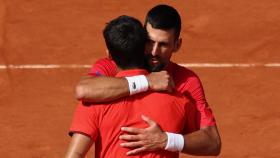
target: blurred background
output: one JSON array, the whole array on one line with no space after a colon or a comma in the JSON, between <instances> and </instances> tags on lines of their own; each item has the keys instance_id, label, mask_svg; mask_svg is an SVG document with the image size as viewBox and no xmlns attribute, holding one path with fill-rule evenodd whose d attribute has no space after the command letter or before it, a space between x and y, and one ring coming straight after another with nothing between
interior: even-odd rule
<instances>
[{"instance_id":1,"label":"blurred background","mask_svg":"<svg viewBox=\"0 0 280 158\"><path fill-rule=\"evenodd\" d=\"M106 23L117 16L125 14L138 18L143 22L147 11L156 5L161 3L168 4L176 8L181 15L183 24L181 34L183 41L181 50L175 54L172 60L182 64L196 63L197 65L188 67L199 75L204 87L207 99L215 115L223 142L221 158L280 158L280 107L279 103L280 79L280 37L280 1L270 0L263 1L259 0L244 1L214 0L208 1L186 0L144 0L140 1L110 0L106 1L94 0L0 0L0 143L0 149L1 157L12 158L18 157L31 158L58 158L63 156L68 145L70 138L67 134L74 109L77 103L74 97L74 88L77 83L89 70L90 65L98 59L106 56L102 31ZM206 62L218 67L209 66L202 67ZM191 156L181 154L182 158ZM91 152L88 157L93 157Z\"/></svg>"}]
</instances>

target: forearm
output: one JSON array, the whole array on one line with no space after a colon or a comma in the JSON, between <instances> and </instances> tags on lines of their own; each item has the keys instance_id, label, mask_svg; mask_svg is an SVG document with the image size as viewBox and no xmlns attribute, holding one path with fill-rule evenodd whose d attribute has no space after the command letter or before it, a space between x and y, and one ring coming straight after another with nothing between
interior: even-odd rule
<instances>
[{"instance_id":1,"label":"forearm","mask_svg":"<svg viewBox=\"0 0 280 158\"><path fill-rule=\"evenodd\" d=\"M142 129L131 127L124 127L121 129L125 134L121 135L119 138L127 142L121 144L121 146L127 148L131 149L127 154L131 155L135 155L145 151L153 151L161 149L164 150L180 152L192 155L207 156L214 156L219 155L221 148L221 142L219 134L217 129L215 126L204 128L189 134L183 135L177 134L171 135L163 131L157 123L150 119L144 119L150 126L144 129Z\"/></svg>"},{"instance_id":2,"label":"forearm","mask_svg":"<svg viewBox=\"0 0 280 158\"><path fill-rule=\"evenodd\" d=\"M216 156L220 154L221 146L221 142L219 134L216 126L210 126L212 127L207 127L198 131L185 135L184 136L184 147L182 151L183 153L200 156Z\"/></svg>"},{"instance_id":3,"label":"forearm","mask_svg":"<svg viewBox=\"0 0 280 158\"><path fill-rule=\"evenodd\" d=\"M66 158L84 158L85 155L81 154L82 153L73 152L71 153L67 153L65 157Z\"/></svg>"},{"instance_id":4,"label":"forearm","mask_svg":"<svg viewBox=\"0 0 280 158\"><path fill-rule=\"evenodd\" d=\"M127 80L124 78L104 77L100 76L101 77L88 77L81 80L78 84L76 88L76 98L79 100L87 102L102 102L111 101L119 98L124 97L129 95L129 91L128 84Z\"/></svg>"},{"instance_id":5,"label":"forearm","mask_svg":"<svg viewBox=\"0 0 280 158\"><path fill-rule=\"evenodd\" d=\"M122 97L129 96L131 92L130 91L127 79L123 78L118 78L105 76L93 77L87 76L80 81L76 87L76 98L79 100L86 102L101 102L114 101L112 100L118 99ZM162 71L160 72L156 72L149 74L146 78L148 82L149 89L156 91L166 91L171 92L174 85L172 78L170 77L166 71ZM137 85L137 87L141 87L141 85Z\"/></svg>"}]
</instances>

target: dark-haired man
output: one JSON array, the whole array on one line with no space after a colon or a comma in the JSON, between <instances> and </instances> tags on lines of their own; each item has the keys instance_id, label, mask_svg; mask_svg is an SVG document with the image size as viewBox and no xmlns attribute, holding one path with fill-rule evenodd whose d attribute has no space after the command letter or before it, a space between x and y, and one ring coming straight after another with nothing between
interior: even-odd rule
<instances>
[{"instance_id":1,"label":"dark-haired man","mask_svg":"<svg viewBox=\"0 0 280 158\"><path fill-rule=\"evenodd\" d=\"M180 37L181 23L180 15L178 13L174 8L167 5L158 5L151 9L146 16L145 26L149 36L149 39L146 45L146 55L148 63L150 67L150 71L155 71L146 76L149 83L149 89L155 91L166 91L171 92L174 88L181 93L190 98L196 106L197 110L197 126L201 127L199 131L184 135L184 146L182 152L194 155L219 155L221 147L221 142L213 114L206 101L202 85L198 77L195 73L188 69L178 65L170 61L172 54L178 51L180 48L182 41ZM98 102L102 102L111 101L126 96L141 92L144 90L133 90L129 85L125 78L116 78L114 77L117 72L117 69L114 62L109 59L101 59L94 64L89 74L89 76L80 81L76 89L76 94L78 99L83 101ZM170 150L168 147L172 136L160 131L158 125L150 119L149 122L153 122L153 126L145 129L139 129L128 127L121 128L126 132L130 132L132 134L126 134L120 137L120 138L129 142L120 144L123 147L132 148L132 150L128 152L129 155L136 154L149 150L155 150L159 148ZM169 138L163 143L167 146L162 145L161 139L164 139ZM176 139L173 139L176 144Z\"/></svg>"},{"instance_id":2,"label":"dark-haired man","mask_svg":"<svg viewBox=\"0 0 280 158\"><path fill-rule=\"evenodd\" d=\"M148 115L159 122L163 130L179 133L189 133L196 130L195 121L195 106L186 98L182 94L175 92L171 95L166 93L150 92L136 94L129 97L125 97L110 103L86 105L81 104L77 107L70 130L70 134L73 135L66 157L67 158L77 158L84 157L91 145L95 142L95 158L130 157L126 154L129 150L118 145L123 141L118 138L123 132L120 130L122 126L139 127L146 127L147 125L141 119L148 121L150 119L143 115ZM148 88L148 82L144 75L148 74L146 67L144 49L147 38L147 34L141 23L137 19L127 16L120 16L109 23L105 28L103 33L108 51L110 56L116 64L120 71L115 75L118 77L125 77L128 81L131 88L142 91L142 89ZM179 157L179 153L168 151L150 151L141 153L136 157L147 158L174 158ZM179 150L182 150L184 144L182 142ZM181 142L185 141L181 135ZM162 138L162 142L166 141ZM138 75L136 78L132 77Z\"/></svg>"}]
</instances>

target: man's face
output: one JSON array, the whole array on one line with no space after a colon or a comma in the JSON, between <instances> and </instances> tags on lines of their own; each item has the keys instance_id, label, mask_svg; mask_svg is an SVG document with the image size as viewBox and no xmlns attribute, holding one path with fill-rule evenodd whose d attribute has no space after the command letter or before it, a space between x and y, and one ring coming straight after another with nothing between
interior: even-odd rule
<instances>
[{"instance_id":1,"label":"man's face","mask_svg":"<svg viewBox=\"0 0 280 158\"><path fill-rule=\"evenodd\" d=\"M145 51L149 66L151 71L159 71L165 68L168 64L172 55L172 53L177 51L179 47L179 43L178 45L179 40L175 38L175 30L173 29L168 30L156 29L151 26L151 24L147 23L146 27L149 37L149 39L146 44L146 49Z\"/></svg>"}]
</instances>

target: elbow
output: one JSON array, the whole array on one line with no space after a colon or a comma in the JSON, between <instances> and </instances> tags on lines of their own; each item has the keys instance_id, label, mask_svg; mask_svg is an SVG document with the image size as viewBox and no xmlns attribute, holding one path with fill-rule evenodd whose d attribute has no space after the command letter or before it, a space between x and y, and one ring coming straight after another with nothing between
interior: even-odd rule
<instances>
[{"instance_id":1,"label":"elbow","mask_svg":"<svg viewBox=\"0 0 280 158\"><path fill-rule=\"evenodd\" d=\"M221 151L222 144L220 136L218 131L216 127L210 127L212 128L208 128L204 131L207 132L204 134L208 135L209 144L208 145L208 153L209 155L207 156L216 156L220 155Z\"/></svg>"},{"instance_id":2,"label":"elbow","mask_svg":"<svg viewBox=\"0 0 280 158\"><path fill-rule=\"evenodd\" d=\"M86 88L84 85L80 84L78 84L75 89L75 97L76 99L82 101L85 97L86 99L86 92L85 94Z\"/></svg>"},{"instance_id":3,"label":"elbow","mask_svg":"<svg viewBox=\"0 0 280 158\"><path fill-rule=\"evenodd\" d=\"M215 144L212 151L213 151L212 155L213 153L213 156L217 156L220 155L221 151L221 145L222 147L221 142L221 140L219 140L221 139L217 140L216 139Z\"/></svg>"},{"instance_id":4,"label":"elbow","mask_svg":"<svg viewBox=\"0 0 280 158\"><path fill-rule=\"evenodd\" d=\"M210 149L211 153L211 156L216 156L220 155L221 151L221 147L222 145L220 137L217 138L216 137L213 141L212 139L211 151Z\"/></svg>"},{"instance_id":5,"label":"elbow","mask_svg":"<svg viewBox=\"0 0 280 158\"><path fill-rule=\"evenodd\" d=\"M88 84L80 83L76 86L75 91L75 98L80 101L85 102L94 102L99 101L96 98L96 96L98 96L96 92L98 90L94 91L90 90L91 86L90 88Z\"/></svg>"}]
</instances>

